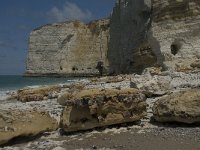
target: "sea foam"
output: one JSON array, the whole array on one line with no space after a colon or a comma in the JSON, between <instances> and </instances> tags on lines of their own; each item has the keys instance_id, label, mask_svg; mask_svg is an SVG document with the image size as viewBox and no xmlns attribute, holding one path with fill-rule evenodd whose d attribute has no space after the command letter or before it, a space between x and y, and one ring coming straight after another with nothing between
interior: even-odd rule
<instances>
[{"instance_id":1,"label":"sea foam","mask_svg":"<svg viewBox=\"0 0 200 150\"><path fill-rule=\"evenodd\" d=\"M4 91L0 90L0 100L4 100L8 97L7 93L11 91Z\"/></svg>"}]
</instances>

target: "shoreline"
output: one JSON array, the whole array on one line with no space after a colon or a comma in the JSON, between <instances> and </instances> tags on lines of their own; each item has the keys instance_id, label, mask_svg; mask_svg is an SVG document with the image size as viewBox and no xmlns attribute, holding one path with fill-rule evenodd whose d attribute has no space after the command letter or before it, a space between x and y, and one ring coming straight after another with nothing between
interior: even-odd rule
<instances>
[{"instance_id":1,"label":"shoreline","mask_svg":"<svg viewBox=\"0 0 200 150\"><path fill-rule=\"evenodd\" d=\"M79 77L83 78L87 77L85 78L90 78L99 76L99 74L95 73L87 73L89 74L83 73L66 73L68 74L62 73L46 73L42 74L41 72L41 74L37 73L25 73L21 76L26 77L48 77L63 78L70 78L68 77L73 78L79 78Z\"/></svg>"},{"instance_id":2,"label":"shoreline","mask_svg":"<svg viewBox=\"0 0 200 150\"><path fill-rule=\"evenodd\" d=\"M65 77L67 78L62 77L58 78L49 76L45 77L24 77L21 75L3 75L3 77L2 79L0 75L0 84L1 82L0 91L0 97L1 95L1 93L5 95L10 92L15 92L20 89L31 88L37 88L43 86L57 85L61 84L60 85L68 83L73 83L80 80L85 79L84 77L82 78L76 77L78 78L72 78ZM1 100L1 97L0 98Z\"/></svg>"}]
</instances>

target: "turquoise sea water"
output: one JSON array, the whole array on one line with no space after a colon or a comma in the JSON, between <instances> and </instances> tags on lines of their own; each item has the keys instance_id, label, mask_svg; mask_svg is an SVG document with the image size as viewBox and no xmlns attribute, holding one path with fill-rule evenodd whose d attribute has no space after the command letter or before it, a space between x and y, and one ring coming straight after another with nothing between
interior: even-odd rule
<instances>
[{"instance_id":1,"label":"turquoise sea water","mask_svg":"<svg viewBox=\"0 0 200 150\"><path fill-rule=\"evenodd\" d=\"M19 76L18 76L0 75L0 95L2 92L15 90L17 89L26 87L30 86L47 85L61 84L64 83L73 82L80 79L76 78L50 78L44 77L30 78Z\"/></svg>"}]
</instances>

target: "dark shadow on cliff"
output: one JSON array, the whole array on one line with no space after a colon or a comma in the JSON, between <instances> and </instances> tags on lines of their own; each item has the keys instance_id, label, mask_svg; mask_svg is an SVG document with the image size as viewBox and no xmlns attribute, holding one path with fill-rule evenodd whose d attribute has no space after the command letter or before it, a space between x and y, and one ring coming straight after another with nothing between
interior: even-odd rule
<instances>
[{"instance_id":1,"label":"dark shadow on cliff","mask_svg":"<svg viewBox=\"0 0 200 150\"><path fill-rule=\"evenodd\" d=\"M108 54L107 54L110 67L110 74L114 75L121 74L132 74L130 73L142 74L145 68L151 67L153 66L157 66L157 63L160 58L161 54L160 50L160 46L158 42L155 38L151 38L151 41L149 41L149 32L151 28L152 16L152 9L151 5L147 5L144 1L139 0L131 1L133 0L128 0L128 2L124 1L120 1L120 3L115 6L112 16L111 20L110 35L110 39L108 51ZM135 3L138 3L137 7L136 8Z\"/></svg>"}]
</instances>

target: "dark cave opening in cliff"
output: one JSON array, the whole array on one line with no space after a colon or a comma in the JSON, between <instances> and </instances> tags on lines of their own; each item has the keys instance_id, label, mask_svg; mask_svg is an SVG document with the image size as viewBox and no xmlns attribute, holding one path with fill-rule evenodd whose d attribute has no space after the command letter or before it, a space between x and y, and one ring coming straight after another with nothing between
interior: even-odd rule
<instances>
[{"instance_id":1,"label":"dark cave opening in cliff","mask_svg":"<svg viewBox=\"0 0 200 150\"><path fill-rule=\"evenodd\" d=\"M171 46L171 53L175 56L178 52L180 50L180 46L177 44L173 43Z\"/></svg>"},{"instance_id":2,"label":"dark cave opening in cliff","mask_svg":"<svg viewBox=\"0 0 200 150\"><path fill-rule=\"evenodd\" d=\"M182 43L183 44L181 39L175 39L173 43L171 45L171 55L172 53L175 57L176 53L177 55L178 53L182 47Z\"/></svg>"}]
</instances>

